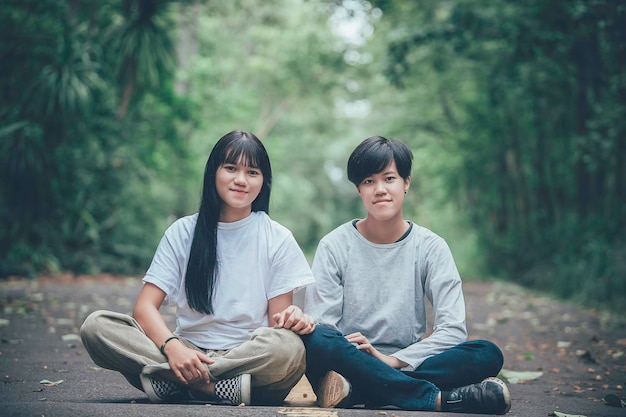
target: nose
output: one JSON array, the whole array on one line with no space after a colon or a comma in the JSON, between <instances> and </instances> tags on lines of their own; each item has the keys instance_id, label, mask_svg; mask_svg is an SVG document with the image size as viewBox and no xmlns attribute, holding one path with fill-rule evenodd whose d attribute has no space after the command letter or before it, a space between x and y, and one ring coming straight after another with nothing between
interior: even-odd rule
<instances>
[{"instance_id":1,"label":"nose","mask_svg":"<svg viewBox=\"0 0 626 417\"><path fill-rule=\"evenodd\" d=\"M240 184L245 184L246 182L246 174L244 170L238 170L236 174L234 179L235 183Z\"/></svg>"},{"instance_id":2,"label":"nose","mask_svg":"<svg viewBox=\"0 0 626 417\"><path fill-rule=\"evenodd\" d=\"M386 188L384 182L380 181L377 181L375 184L375 191L376 195L384 195L386 192Z\"/></svg>"}]
</instances>

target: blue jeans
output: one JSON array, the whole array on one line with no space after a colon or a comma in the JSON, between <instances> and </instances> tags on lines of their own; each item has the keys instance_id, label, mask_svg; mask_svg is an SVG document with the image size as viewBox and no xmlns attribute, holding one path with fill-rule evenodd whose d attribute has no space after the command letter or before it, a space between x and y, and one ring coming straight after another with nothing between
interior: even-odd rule
<instances>
[{"instance_id":1,"label":"blue jeans","mask_svg":"<svg viewBox=\"0 0 626 417\"><path fill-rule=\"evenodd\" d=\"M401 371L391 367L368 354L359 350L347 340L339 331L323 325L318 325L313 333L301 336L306 348L307 369L306 377L316 391L320 381L329 370L334 370L346 378L352 385L352 396L355 400L354 404L364 403L368 408L392 406L407 410L431 411L435 409L436 399L441 390L446 390L479 382L488 377L497 375L503 364L503 355L499 348L493 343L483 340L475 340L462 343L438 355L428 358L414 371Z\"/></svg>"}]
</instances>

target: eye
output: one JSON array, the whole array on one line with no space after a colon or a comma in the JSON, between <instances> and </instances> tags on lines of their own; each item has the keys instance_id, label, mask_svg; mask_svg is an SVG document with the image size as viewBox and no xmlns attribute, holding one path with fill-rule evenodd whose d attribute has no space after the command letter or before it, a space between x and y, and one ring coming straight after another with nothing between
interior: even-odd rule
<instances>
[{"instance_id":1,"label":"eye","mask_svg":"<svg viewBox=\"0 0 626 417\"><path fill-rule=\"evenodd\" d=\"M368 178L369 179L364 179L362 182L362 184L372 184L373 182L373 180Z\"/></svg>"},{"instance_id":2,"label":"eye","mask_svg":"<svg viewBox=\"0 0 626 417\"><path fill-rule=\"evenodd\" d=\"M227 170L228 171L235 171L236 168L234 166L230 165L223 165L223 169Z\"/></svg>"},{"instance_id":3,"label":"eye","mask_svg":"<svg viewBox=\"0 0 626 417\"><path fill-rule=\"evenodd\" d=\"M394 181L397 178L394 176L389 176L384 179L388 182Z\"/></svg>"},{"instance_id":4,"label":"eye","mask_svg":"<svg viewBox=\"0 0 626 417\"><path fill-rule=\"evenodd\" d=\"M248 171L248 174L252 176L255 176L260 175L260 171L255 169L252 169Z\"/></svg>"}]
</instances>

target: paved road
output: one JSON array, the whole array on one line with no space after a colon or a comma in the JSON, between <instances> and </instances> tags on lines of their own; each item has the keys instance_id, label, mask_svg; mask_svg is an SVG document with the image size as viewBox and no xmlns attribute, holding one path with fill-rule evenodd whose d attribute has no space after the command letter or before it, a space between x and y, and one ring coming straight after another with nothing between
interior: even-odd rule
<instances>
[{"instance_id":1,"label":"paved road","mask_svg":"<svg viewBox=\"0 0 626 417\"><path fill-rule=\"evenodd\" d=\"M237 407L194 405L150 404L142 392L133 388L118 374L95 366L76 337L80 324L91 311L102 308L126 313L130 311L140 284L136 278L62 276L32 280L0 280L0 374L4 381L0 389L0 416L122 416L126 417L143 416L283 416L402 417L436 415L451 416L459 414L416 412L393 410L333 410L314 407L314 396L305 380L290 394L284 407ZM595 314L542 297L526 294L516 287L470 282L464 285L467 304L470 338L489 338L504 348L506 368L517 371L542 371L542 377L519 384L510 384L513 402L509 416L551 416L555 412L592 417L626 416L626 408L609 407L601 399L609 393L624 398L626 382L626 327ZM172 311L165 310L169 324L173 321ZM44 379L57 384L41 384Z\"/></svg>"}]
</instances>

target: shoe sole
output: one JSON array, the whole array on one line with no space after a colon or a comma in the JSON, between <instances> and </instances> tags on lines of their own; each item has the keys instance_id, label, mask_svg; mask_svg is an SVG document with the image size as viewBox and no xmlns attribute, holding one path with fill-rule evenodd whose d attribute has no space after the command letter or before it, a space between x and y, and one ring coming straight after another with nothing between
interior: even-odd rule
<instances>
[{"instance_id":1,"label":"shoe sole","mask_svg":"<svg viewBox=\"0 0 626 417\"><path fill-rule=\"evenodd\" d=\"M339 374L333 371L329 371L325 376L320 383L319 396L317 402L318 406L322 408L333 408L349 395L350 388L349 384L345 378Z\"/></svg>"},{"instance_id":2,"label":"shoe sole","mask_svg":"<svg viewBox=\"0 0 626 417\"><path fill-rule=\"evenodd\" d=\"M250 405L251 403L251 375L249 374L242 374L241 377L241 391L242 399L241 403L245 405Z\"/></svg>"},{"instance_id":3,"label":"shoe sole","mask_svg":"<svg viewBox=\"0 0 626 417\"><path fill-rule=\"evenodd\" d=\"M511 406L511 399L510 392L507 386L503 381L496 377L489 377L491 378L487 378L482 382L493 382L499 385L502 389L504 399L506 406L507 406L505 410L500 413L501 415L505 414L510 410Z\"/></svg>"}]
</instances>

